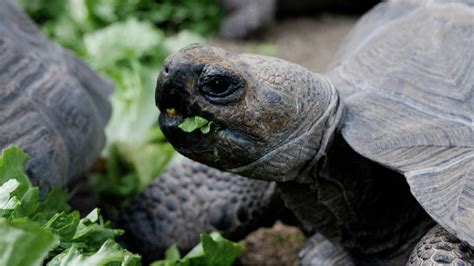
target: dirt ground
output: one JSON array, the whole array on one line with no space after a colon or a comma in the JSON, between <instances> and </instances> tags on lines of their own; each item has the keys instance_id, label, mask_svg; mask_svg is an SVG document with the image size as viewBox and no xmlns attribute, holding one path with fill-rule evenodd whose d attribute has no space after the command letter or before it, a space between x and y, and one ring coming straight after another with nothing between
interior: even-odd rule
<instances>
[{"instance_id":1,"label":"dirt ground","mask_svg":"<svg viewBox=\"0 0 474 266\"><path fill-rule=\"evenodd\" d=\"M258 36L259 39L248 40L244 41L228 41L217 39L210 40L211 45L222 47L235 52L245 52L258 53L262 43L267 44L271 43L276 45L277 51L272 55L304 66L313 71L318 72L324 72L329 65L336 53L339 45L343 40L356 21L358 17L348 16L322 15L323 16L312 18L294 18L276 22L274 25Z\"/></svg>"},{"instance_id":2,"label":"dirt ground","mask_svg":"<svg viewBox=\"0 0 474 266\"><path fill-rule=\"evenodd\" d=\"M298 265L298 251L304 243L305 237L299 229L295 227L285 225L278 221L272 228L263 228L254 232L241 242L245 247L245 251L239 258L236 264L247 265Z\"/></svg>"},{"instance_id":3,"label":"dirt ground","mask_svg":"<svg viewBox=\"0 0 474 266\"><path fill-rule=\"evenodd\" d=\"M354 24L357 19L356 17L324 15L316 18L295 18L278 22L260 35L258 40L236 41L226 41L218 39L211 40L210 44L222 47L232 51L257 53L263 51L277 57L302 65L315 72L324 72L330 65L332 58L336 55L338 47ZM304 236L299 229L278 222L271 228L257 230L241 242L247 247L238 260L236 264L247 265L298 265L298 251L304 243Z\"/></svg>"}]
</instances>

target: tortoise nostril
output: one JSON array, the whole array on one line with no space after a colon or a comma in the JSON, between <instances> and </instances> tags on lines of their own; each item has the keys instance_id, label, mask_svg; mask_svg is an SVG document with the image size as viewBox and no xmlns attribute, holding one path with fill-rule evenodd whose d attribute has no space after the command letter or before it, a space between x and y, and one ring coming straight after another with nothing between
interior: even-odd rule
<instances>
[{"instance_id":1,"label":"tortoise nostril","mask_svg":"<svg viewBox=\"0 0 474 266\"><path fill-rule=\"evenodd\" d=\"M166 66L164 68L164 74L167 74L165 75L169 74L169 68L170 67Z\"/></svg>"}]
</instances>

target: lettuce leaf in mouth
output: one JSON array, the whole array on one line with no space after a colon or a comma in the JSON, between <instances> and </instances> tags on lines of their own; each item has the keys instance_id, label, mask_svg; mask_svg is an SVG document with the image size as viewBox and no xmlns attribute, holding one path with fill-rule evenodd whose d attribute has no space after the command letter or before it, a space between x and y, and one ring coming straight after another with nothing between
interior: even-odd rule
<instances>
[{"instance_id":1,"label":"lettuce leaf in mouth","mask_svg":"<svg viewBox=\"0 0 474 266\"><path fill-rule=\"evenodd\" d=\"M190 133L194 131L200 129L201 133L205 134L209 133L211 129L211 125L215 123L199 116L192 116L194 117L189 117L184 120L178 127L182 130L188 133Z\"/></svg>"}]
</instances>

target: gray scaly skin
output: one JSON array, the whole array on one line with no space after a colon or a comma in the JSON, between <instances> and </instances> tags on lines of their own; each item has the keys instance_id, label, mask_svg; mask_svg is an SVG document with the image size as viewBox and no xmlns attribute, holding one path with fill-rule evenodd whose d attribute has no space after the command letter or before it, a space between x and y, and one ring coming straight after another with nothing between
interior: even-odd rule
<instances>
[{"instance_id":1,"label":"gray scaly skin","mask_svg":"<svg viewBox=\"0 0 474 266\"><path fill-rule=\"evenodd\" d=\"M1 0L0 5L0 150L12 145L18 145L31 156L26 165L27 172L34 184L39 186L42 194L54 186L63 187L74 183L88 171L98 156L105 141L104 128L109 118L111 109L107 99L113 89L112 84L99 76L69 52L48 40L26 14L21 11L12 0Z\"/></svg>"},{"instance_id":2,"label":"gray scaly skin","mask_svg":"<svg viewBox=\"0 0 474 266\"><path fill-rule=\"evenodd\" d=\"M454 237L441 226L436 226L427 233L418 243L409 258L407 265L430 265L451 264L459 266L474 264L474 251L465 243Z\"/></svg>"},{"instance_id":3,"label":"gray scaly skin","mask_svg":"<svg viewBox=\"0 0 474 266\"><path fill-rule=\"evenodd\" d=\"M472 125L464 120L473 113L468 109L473 96L470 81L472 50L465 50L473 29L473 11L468 5L427 3L402 13L404 3L383 3L359 23L348 43L354 46L344 51L331 72L326 76L313 73L299 66L279 59L249 54L234 54L219 48L197 45L192 45L167 58L157 84L156 102L161 112L159 122L164 134L180 153L201 163L250 178L276 182L285 204L305 224L322 234L333 246L323 243L312 247L329 252L301 252L310 256L301 259L315 264L338 260L320 256L332 253L348 263L363 264L405 264L413 248L422 237L435 223L431 217L457 235L442 239L451 245L451 262L472 263L473 224L469 222L473 204L471 175L473 152ZM178 126L186 117L198 115L219 125L208 134L182 132ZM442 67L457 62L455 82L440 80ZM454 54L440 59L435 56L457 44L465 56ZM443 189L447 181L462 199L452 203L450 190ZM454 105L444 93L448 90L456 91L460 98ZM448 211L444 206L454 206L456 221L441 214ZM448 232L443 229L439 234L428 233L425 238L434 239ZM419 244L428 250L440 247ZM370 41L354 42L368 35ZM378 22L385 20L388 24L383 29ZM433 66L428 71L424 69L425 64ZM419 251L412 256L423 256ZM428 28L437 34L431 36ZM166 113L173 107L176 112Z\"/></svg>"},{"instance_id":4,"label":"gray scaly skin","mask_svg":"<svg viewBox=\"0 0 474 266\"><path fill-rule=\"evenodd\" d=\"M122 241L130 249L143 255L144 260L150 262L160 258L164 253L165 249L175 243L182 252L187 252L198 243L200 234L215 231L220 231L227 237L234 240L239 240L258 227L269 226L278 218L284 218L289 216L288 212L276 191L275 183L247 179L239 176L214 169L188 159L184 159L172 167L160 176L125 209L121 211L117 226L125 229L126 233Z\"/></svg>"}]
</instances>

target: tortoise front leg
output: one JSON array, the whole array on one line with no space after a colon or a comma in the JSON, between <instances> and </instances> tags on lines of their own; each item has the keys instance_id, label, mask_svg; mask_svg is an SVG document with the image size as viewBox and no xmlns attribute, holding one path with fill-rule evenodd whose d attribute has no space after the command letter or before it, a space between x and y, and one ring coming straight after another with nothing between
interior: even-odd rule
<instances>
[{"instance_id":1,"label":"tortoise front leg","mask_svg":"<svg viewBox=\"0 0 474 266\"><path fill-rule=\"evenodd\" d=\"M439 225L437 225L427 233L417 244L409 258L407 265L432 265L447 264L460 266L463 265L474 265L474 250L466 243L461 241L454 236Z\"/></svg>"},{"instance_id":2,"label":"tortoise front leg","mask_svg":"<svg viewBox=\"0 0 474 266\"><path fill-rule=\"evenodd\" d=\"M160 257L166 248L175 242L182 251L188 251L199 242L200 234L212 231L220 231L227 237L234 240L240 239L259 227L272 225L282 211L286 210L276 191L274 183L253 180L211 168L188 159L185 159L160 176L125 209L120 213L119 225L126 230L124 242L131 250L143 254L145 260L150 261Z\"/></svg>"}]
</instances>

